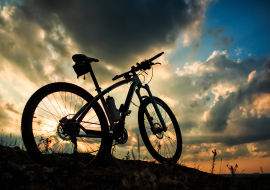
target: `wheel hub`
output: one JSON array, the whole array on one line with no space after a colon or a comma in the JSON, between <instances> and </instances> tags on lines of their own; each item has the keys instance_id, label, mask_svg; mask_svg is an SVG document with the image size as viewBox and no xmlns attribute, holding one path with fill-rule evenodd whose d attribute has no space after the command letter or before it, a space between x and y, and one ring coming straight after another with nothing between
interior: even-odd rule
<instances>
[{"instance_id":1,"label":"wheel hub","mask_svg":"<svg viewBox=\"0 0 270 190\"><path fill-rule=\"evenodd\" d=\"M156 129L156 134L155 134L158 139L162 139L164 134L164 131L162 126L158 123L154 123L155 131Z\"/></svg>"},{"instance_id":2,"label":"wheel hub","mask_svg":"<svg viewBox=\"0 0 270 190\"><path fill-rule=\"evenodd\" d=\"M75 137L79 134L80 130L79 126L71 119L68 119L65 117L61 119L60 122L57 127L57 133L59 137L65 141L69 141L74 137Z\"/></svg>"}]
</instances>

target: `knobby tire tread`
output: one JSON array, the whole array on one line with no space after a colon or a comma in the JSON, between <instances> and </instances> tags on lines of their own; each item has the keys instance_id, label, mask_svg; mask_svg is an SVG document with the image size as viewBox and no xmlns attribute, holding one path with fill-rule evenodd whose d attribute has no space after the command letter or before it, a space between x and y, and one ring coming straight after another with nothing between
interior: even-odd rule
<instances>
[{"instance_id":1,"label":"knobby tire tread","mask_svg":"<svg viewBox=\"0 0 270 190\"><path fill-rule=\"evenodd\" d=\"M144 113L146 108L148 104L151 104L151 102L150 98L145 98L142 102L139 108L138 115L138 119L139 127L142 139L149 152L158 162L162 163L168 160L178 161L181 155L182 149L182 138L180 128L176 119L173 113L166 103L160 99L156 97L154 97L156 102L160 106L166 111L170 118L173 124L177 138L177 148L173 157L171 158L165 158L158 153L154 148L149 140L145 126L144 117Z\"/></svg>"}]
</instances>

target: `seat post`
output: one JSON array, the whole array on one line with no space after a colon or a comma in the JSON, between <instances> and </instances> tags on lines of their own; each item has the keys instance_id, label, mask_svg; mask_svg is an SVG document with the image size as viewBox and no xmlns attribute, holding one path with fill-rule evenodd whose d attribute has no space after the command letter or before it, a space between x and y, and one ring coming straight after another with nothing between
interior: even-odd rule
<instances>
[{"instance_id":1,"label":"seat post","mask_svg":"<svg viewBox=\"0 0 270 190\"><path fill-rule=\"evenodd\" d=\"M90 68L90 74L92 78L96 88L95 90L99 93L97 94L101 93L101 88L99 86L94 73L92 69L92 67L90 63L89 62Z\"/></svg>"}]
</instances>

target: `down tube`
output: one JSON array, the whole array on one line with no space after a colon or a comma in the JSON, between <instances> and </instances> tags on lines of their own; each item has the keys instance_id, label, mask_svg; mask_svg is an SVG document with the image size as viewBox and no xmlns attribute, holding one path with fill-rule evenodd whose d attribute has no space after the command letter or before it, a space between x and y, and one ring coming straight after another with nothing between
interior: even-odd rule
<instances>
[{"instance_id":1,"label":"down tube","mask_svg":"<svg viewBox=\"0 0 270 190\"><path fill-rule=\"evenodd\" d=\"M132 81L135 79L131 78L129 79L123 80L107 88L101 92L101 93L94 97L94 98L90 103L86 103L88 104L85 108L84 110L84 108L80 109L77 113L72 119L76 120L79 115L80 115L80 118L79 116L78 121L82 121L84 117L90 109L90 108L94 106L95 102L96 104L98 100L106 94L110 92L112 90L122 85ZM107 117L109 120L108 116Z\"/></svg>"}]
</instances>

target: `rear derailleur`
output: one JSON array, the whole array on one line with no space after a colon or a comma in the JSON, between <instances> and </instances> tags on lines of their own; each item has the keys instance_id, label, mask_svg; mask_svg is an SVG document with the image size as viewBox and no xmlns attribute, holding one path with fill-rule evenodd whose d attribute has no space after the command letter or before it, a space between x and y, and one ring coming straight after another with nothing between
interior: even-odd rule
<instances>
[{"instance_id":1,"label":"rear derailleur","mask_svg":"<svg viewBox=\"0 0 270 190\"><path fill-rule=\"evenodd\" d=\"M77 140L76 136L78 135L80 131L80 127L79 124L75 123L75 121L71 119L67 119L67 117L63 117L60 121L59 119L59 123L57 127L57 133L60 138L65 141L71 141L74 145L73 153L74 155L78 154L77 147Z\"/></svg>"}]
</instances>

